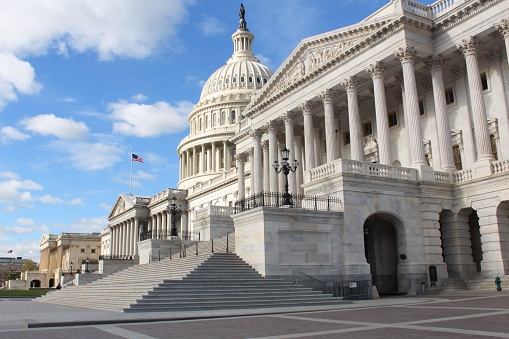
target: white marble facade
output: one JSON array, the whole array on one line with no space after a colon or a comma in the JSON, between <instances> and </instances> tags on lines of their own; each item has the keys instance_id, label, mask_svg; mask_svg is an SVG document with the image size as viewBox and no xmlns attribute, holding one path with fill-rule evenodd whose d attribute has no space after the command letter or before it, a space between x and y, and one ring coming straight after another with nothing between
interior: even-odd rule
<instances>
[{"instance_id":1,"label":"white marble facade","mask_svg":"<svg viewBox=\"0 0 509 339\"><path fill-rule=\"evenodd\" d=\"M429 282L429 265L437 268L439 284L451 274L463 276L509 274L509 42L509 5L505 0L442 0L428 6L409 0L393 0L360 23L304 39L274 73L257 61L252 54L253 34L240 28L233 36L234 54L227 64L212 75L203 90L200 101L189 115L191 133L178 146L181 163L178 190L167 189L153 197L120 197L117 204L130 199L130 204L110 216L112 254L136 254L141 222L146 229L165 229L170 221L165 209L173 194L177 195L183 211L178 217L179 230L193 232L195 219L204 228L203 213L215 214L239 200L263 191L282 192L283 178L271 168L285 146L290 150L290 161L298 160L300 167L288 177L290 193L336 197L342 200L340 223L329 249L341 259L340 278L370 277L384 291L406 291L410 283ZM273 255L269 265L285 265L286 259ZM147 199L147 205L132 203L137 199ZM283 237L289 237L285 230L276 232ZM259 256L252 264L261 265ZM241 62L250 67L237 67ZM286 243L280 239L271 243ZM247 249L237 242L237 248Z\"/></svg>"}]
</instances>

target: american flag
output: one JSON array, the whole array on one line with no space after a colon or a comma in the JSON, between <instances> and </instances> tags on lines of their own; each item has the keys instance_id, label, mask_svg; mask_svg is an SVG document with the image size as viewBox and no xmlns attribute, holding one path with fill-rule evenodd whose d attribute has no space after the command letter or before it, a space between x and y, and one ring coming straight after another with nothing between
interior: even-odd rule
<instances>
[{"instance_id":1,"label":"american flag","mask_svg":"<svg viewBox=\"0 0 509 339\"><path fill-rule=\"evenodd\" d=\"M13 253L13 250L8 250L7 253Z\"/></svg>"},{"instance_id":2,"label":"american flag","mask_svg":"<svg viewBox=\"0 0 509 339\"><path fill-rule=\"evenodd\" d=\"M133 153L132 156L132 161L135 162L135 161L143 163L143 158L142 158L137 155Z\"/></svg>"}]
</instances>

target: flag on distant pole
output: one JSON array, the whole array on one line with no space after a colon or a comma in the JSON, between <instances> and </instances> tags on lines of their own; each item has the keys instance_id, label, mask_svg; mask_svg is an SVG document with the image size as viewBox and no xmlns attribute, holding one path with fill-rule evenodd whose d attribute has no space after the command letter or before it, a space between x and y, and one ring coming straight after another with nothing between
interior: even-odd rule
<instances>
[{"instance_id":1,"label":"flag on distant pole","mask_svg":"<svg viewBox=\"0 0 509 339\"><path fill-rule=\"evenodd\" d=\"M8 250L7 253L13 253L13 250Z\"/></svg>"},{"instance_id":2,"label":"flag on distant pole","mask_svg":"<svg viewBox=\"0 0 509 339\"><path fill-rule=\"evenodd\" d=\"M143 163L143 158L140 157L132 152L131 153L131 162L130 179L130 195L132 195L132 163L135 162L139 162Z\"/></svg>"}]
</instances>

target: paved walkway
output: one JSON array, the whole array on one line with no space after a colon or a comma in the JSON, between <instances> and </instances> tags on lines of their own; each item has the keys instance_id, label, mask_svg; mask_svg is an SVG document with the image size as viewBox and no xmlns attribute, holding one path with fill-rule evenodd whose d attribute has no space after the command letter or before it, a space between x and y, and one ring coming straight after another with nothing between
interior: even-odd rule
<instances>
[{"instance_id":1,"label":"paved walkway","mask_svg":"<svg viewBox=\"0 0 509 339\"><path fill-rule=\"evenodd\" d=\"M490 337L509 338L509 293L490 291L462 291L421 295L413 297L397 297L355 302L338 306L208 311L198 312L178 312L124 313L103 311L54 305L23 300L0 299L0 339L18 338L138 338L142 339L155 338L327 338L335 337L361 338L409 338L486 338Z\"/></svg>"}]
</instances>

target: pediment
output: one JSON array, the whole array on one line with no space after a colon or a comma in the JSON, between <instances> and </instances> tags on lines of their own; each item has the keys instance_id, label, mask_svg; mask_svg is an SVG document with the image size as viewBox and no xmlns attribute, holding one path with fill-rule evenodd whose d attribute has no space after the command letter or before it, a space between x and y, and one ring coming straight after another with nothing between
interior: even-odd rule
<instances>
[{"instance_id":1,"label":"pediment","mask_svg":"<svg viewBox=\"0 0 509 339\"><path fill-rule=\"evenodd\" d=\"M121 194L117 199L117 200L109 215L108 219L110 220L115 217L134 207L134 202L133 198L135 197L125 194Z\"/></svg>"},{"instance_id":2,"label":"pediment","mask_svg":"<svg viewBox=\"0 0 509 339\"><path fill-rule=\"evenodd\" d=\"M395 13L394 15L361 22L357 24L308 38L303 40L270 79L268 83L261 89L246 108L245 112L248 117L254 114L258 105L271 99L288 89L297 87L324 71L330 66L341 61L341 59L353 53L361 46L365 47L368 42L375 37L379 38L381 36L380 32L386 31L388 26L398 17Z\"/></svg>"}]
</instances>

